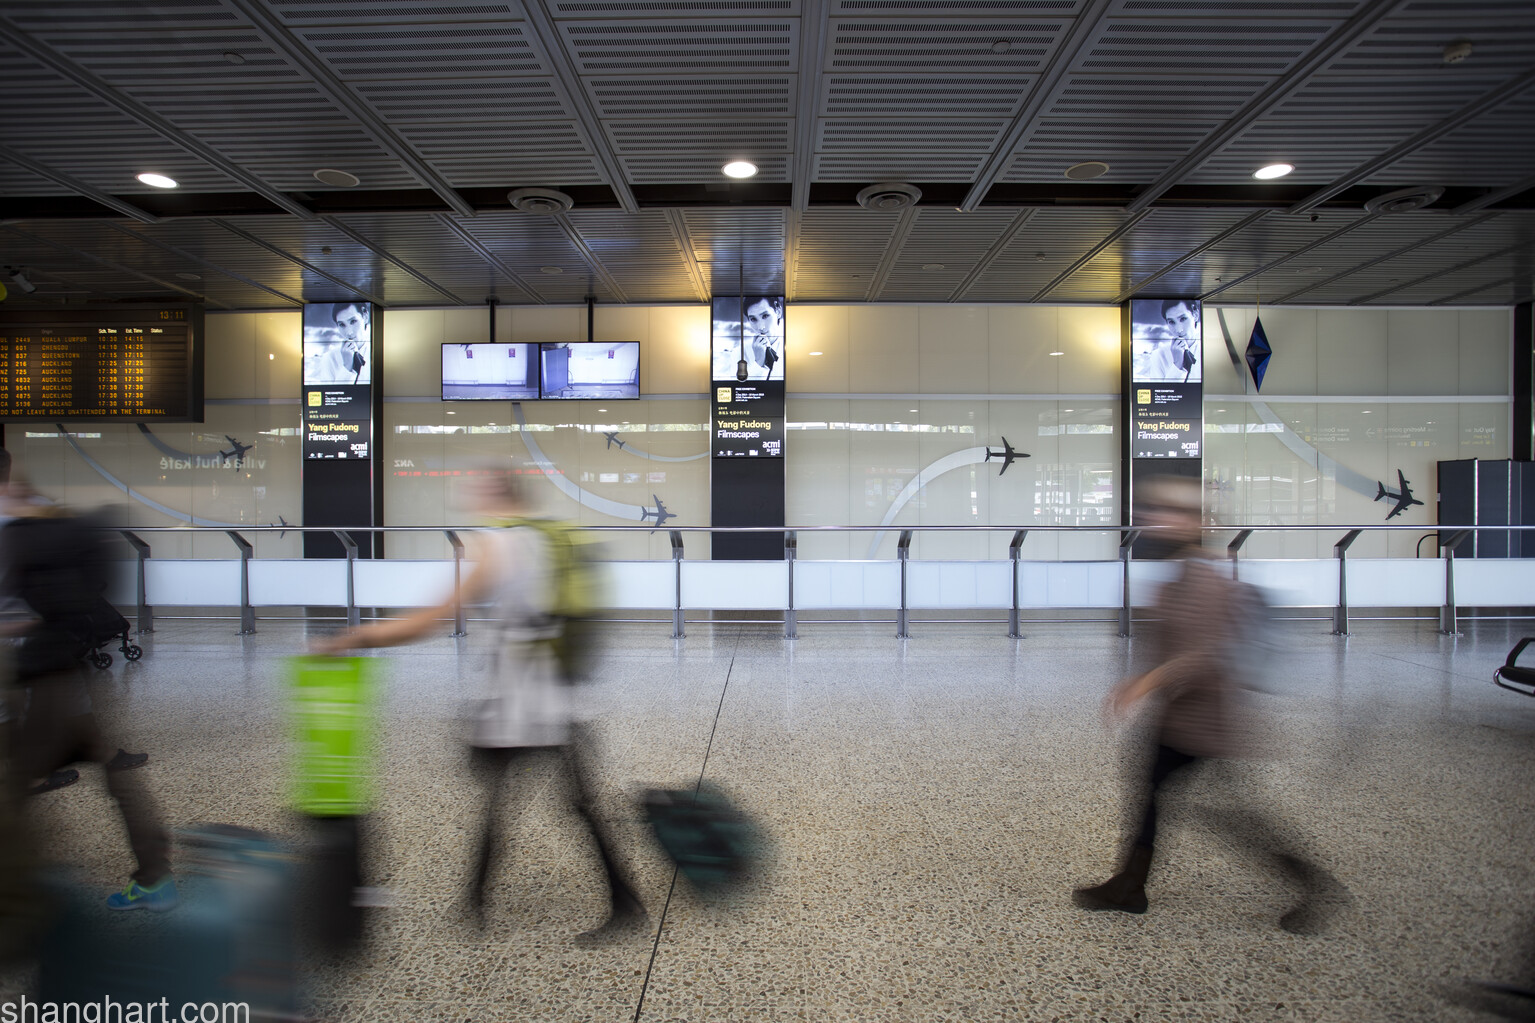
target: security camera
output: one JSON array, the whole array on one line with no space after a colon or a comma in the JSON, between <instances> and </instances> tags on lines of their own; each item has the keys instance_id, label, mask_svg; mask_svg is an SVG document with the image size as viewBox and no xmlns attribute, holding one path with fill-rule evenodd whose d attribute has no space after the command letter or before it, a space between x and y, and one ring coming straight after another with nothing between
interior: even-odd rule
<instances>
[{"instance_id":1,"label":"security camera","mask_svg":"<svg viewBox=\"0 0 1535 1023\"><path fill-rule=\"evenodd\" d=\"M8 267L9 275L14 284L26 294L31 294L37 290L36 285L29 281L21 270Z\"/></svg>"}]
</instances>

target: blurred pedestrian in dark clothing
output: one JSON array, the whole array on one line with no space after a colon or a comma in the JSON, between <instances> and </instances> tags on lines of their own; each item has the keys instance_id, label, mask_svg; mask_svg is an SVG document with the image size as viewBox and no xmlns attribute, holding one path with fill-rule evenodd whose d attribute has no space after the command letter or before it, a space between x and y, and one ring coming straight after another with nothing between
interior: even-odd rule
<instances>
[{"instance_id":1,"label":"blurred pedestrian in dark clothing","mask_svg":"<svg viewBox=\"0 0 1535 1023\"><path fill-rule=\"evenodd\" d=\"M90 638L90 616L106 585L106 560L101 533L92 525L40 500L23 481L10 479L10 455L0 451L0 481L4 481L3 511L9 519L0 531L0 596L21 606L30 617L10 627L23 637L15 652L15 695L10 739L8 783L18 796L33 779L46 777L80 760L110 765L122 750L107 741L92 709L91 683L82 663ZM169 862L169 838L147 789L131 771L106 771L107 786L120 810L138 866L126 888L107 899L110 909L168 911L178 900Z\"/></svg>"},{"instance_id":2,"label":"blurred pedestrian in dark clothing","mask_svg":"<svg viewBox=\"0 0 1535 1023\"><path fill-rule=\"evenodd\" d=\"M469 893L469 906L477 921L482 919L488 883L502 840L502 814L510 783L517 783L536 757L553 761L562 776L564 794L588 827L603 867L609 896L609 916L602 926L578 936L582 944L601 943L636 931L648 920L643 905L616 860L610 838L594 811L585 727L579 719L577 680L582 651L572 647L586 639L566 612L575 565L568 552L571 541L561 525L533 516L517 477L502 474L475 481L470 499L476 513L501 527L473 534L475 569L462 585L462 603L490 603L500 633L492 666L484 676L470 716L471 762L485 792L485 815ZM454 617L452 597L442 605L391 623L364 628L317 645L317 651L335 653L356 647L385 647L410 642L440 628L441 620Z\"/></svg>"},{"instance_id":3,"label":"blurred pedestrian in dark clothing","mask_svg":"<svg viewBox=\"0 0 1535 1023\"><path fill-rule=\"evenodd\" d=\"M1165 478L1147 483L1138 506L1141 525L1160 527L1150 534L1151 545L1183 561L1178 575L1160 590L1150 624L1155 667L1144 674L1124 679L1107 698L1104 711L1110 720L1122 718L1144 700L1156 701L1155 749L1150 761L1148 791L1119 872L1103 884L1074 891L1074 902L1084 909L1144 913L1148 907L1145 885L1154 856L1159 805L1170 782L1245 753L1250 738L1242 687L1244 667L1260 656L1256 642L1265 623L1265 604L1255 589L1232 578L1205 558L1200 544L1200 486L1192 479ZM1215 821L1301 890L1303 899L1281 919L1281 927L1300 934L1316 931L1347 895L1327 871L1307 860L1250 802L1233 802L1218 809Z\"/></svg>"}]
</instances>

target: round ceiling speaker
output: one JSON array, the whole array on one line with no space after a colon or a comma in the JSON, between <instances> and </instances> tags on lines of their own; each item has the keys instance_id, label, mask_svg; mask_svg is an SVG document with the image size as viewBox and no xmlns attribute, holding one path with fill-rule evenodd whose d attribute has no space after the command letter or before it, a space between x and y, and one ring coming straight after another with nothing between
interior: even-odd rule
<instances>
[{"instance_id":1,"label":"round ceiling speaker","mask_svg":"<svg viewBox=\"0 0 1535 1023\"><path fill-rule=\"evenodd\" d=\"M859 191L856 197L858 204L867 209L884 212L895 212L914 206L920 199L922 194L920 189L911 184L895 182L885 182L870 185Z\"/></svg>"},{"instance_id":2,"label":"round ceiling speaker","mask_svg":"<svg viewBox=\"0 0 1535 1023\"><path fill-rule=\"evenodd\" d=\"M1365 205L1365 210L1370 213L1392 214L1416 211L1432 204L1442 196L1444 188L1436 186L1416 186L1389 192L1369 200Z\"/></svg>"},{"instance_id":3,"label":"round ceiling speaker","mask_svg":"<svg viewBox=\"0 0 1535 1023\"><path fill-rule=\"evenodd\" d=\"M1110 167L1107 163L1100 161L1087 161L1079 163L1067 168L1064 172L1065 177L1072 180L1091 180L1102 176L1108 172Z\"/></svg>"},{"instance_id":4,"label":"round ceiling speaker","mask_svg":"<svg viewBox=\"0 0 1535 1023\"><path fill-rule=\"evenodd\" d=\"M323 168L315 171L313 175L315 179L325 185L348 188L356 187L361 181L357 176L343 170L328 168Z\"/></svg>"},{"instance_id":5,"label":"round ceiling speaker","mask_svg":"<svg viewBox=\"0 0 1535 1023\"><path fill-rule=\"evenodd\" d=\"M515 208L524 212L545 215L551 215L565 212L574 206L574 198L558 190L542 188L519 188L508 193L508 199Z\"/></svg>"}]
</instances>

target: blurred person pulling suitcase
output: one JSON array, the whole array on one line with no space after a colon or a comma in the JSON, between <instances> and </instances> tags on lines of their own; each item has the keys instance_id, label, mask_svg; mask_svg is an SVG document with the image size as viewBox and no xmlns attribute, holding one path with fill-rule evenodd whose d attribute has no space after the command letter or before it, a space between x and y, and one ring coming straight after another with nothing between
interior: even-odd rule
<instances>
[{"instance_id":1,"label":"blurred person pulling suitcase","mask_svg":"<svg viewBox=\"0 0 1535 1023\"><path fill-rule=\"evenodd\" d=\"M595 813L587 754L589 738L577 715L577 688L589 639L573 606L583 601L584 573L568 530L551 520L534 518L520 479L508 473L475 479L469 495L475 512L501 527L472 534L474 569L462 585L461 602L491 604L499 632L495 657L481 684L469 721L472 765L484 789L485 814L469 892L469 910L482 924L487 887L501 841L502 813L509 779L521 774L535 756L553 760L563 777L563 793L586 824L602 861L609 894L609 916L602 925L577 937L581 944L600 943L636 932L648 920L644 907L614 856L610 838ZM364 628L315 644L317 653L339 653L353 648L395 646L426 636L454 613L451 599L397 621Z\"/></svg>"},{"instance_id":2,"label":"blurred person pulling suitcase","mask_svg":"<svg viewBox=\"0 0 1535 1023\"><path fill-rule=\"evenodd\" d=\"M108 743L92 709L91 684L80 660L88 648L90 617L106 583L106 560L100 531L55 507L38 501L26 482L10 479L10 455L0 449L0 480L4 493L0 506L8 520L0 531L0 597L20 602L33 617L15 627L23 637L15 652L16 699L12 701L18 719L11 724L8 780L13 799L30 779L47 777L66 765L85 760L108 766L121 751ZM177 894L169 864L169 837L146 787L131 772L107 770L106 784L122 815L138 865L127 887L107 899L109 909L165 911L176 906Z\"/></svg>"}]
</instances>

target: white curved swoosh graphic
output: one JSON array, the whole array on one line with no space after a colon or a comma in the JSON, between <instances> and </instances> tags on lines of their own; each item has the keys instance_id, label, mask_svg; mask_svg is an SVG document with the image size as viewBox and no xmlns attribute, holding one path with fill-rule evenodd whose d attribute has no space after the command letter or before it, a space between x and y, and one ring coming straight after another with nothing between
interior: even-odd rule
<instances>
[{"instance_id":1,"label":"white curved swoosh graphic","mask_svg":"<svg viewBox=\"0 0 1535 1023\"><path fill-rule=\"evenodd\" d=\"M644 521L653 510L647 507L624 504L587 492L562 473L556 472L545 472L543 477L581 506L590 508L611 517L634 521ZM512 402L512 408L518 425L523 428L519 432L523 441L536 463L542 468L554 468L556 464L542 452L531 432L526 430L525 416L520 402Z\"/></svg>"},{"instance_id":2,"label":"white curved swoosh graphic","mask_svg":"<svg viewBox=\"0 0 1535 1023\"><path fill-rule=\"evenodd\" d=\"M249 524L231 523L203 518L173 509L135 492L125 483L118 479L84 451L77 442L62 425L56 424L57 429L80 458L110 484L121 491L132 500L163 514L190 525L234 529L243 528Z\"/></svg>"},{"instance_id":3,"label":"white curved swoosh graphic","mask_svg":"<svg viewBox=\"0 0 1535 1023\"><path fill-rule=\"evenodd\" d=\"M889 527L901 510L918 492L934 479L954 469L985 462L987 447L981 446L957 451L939 458L913 476L893 500L880 525L884 527ZM878 548L887 534L883 528L873 534L867 557L872 560L877 558Z\"/></svg>"}]
</instances>

